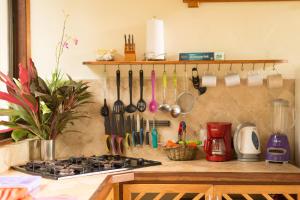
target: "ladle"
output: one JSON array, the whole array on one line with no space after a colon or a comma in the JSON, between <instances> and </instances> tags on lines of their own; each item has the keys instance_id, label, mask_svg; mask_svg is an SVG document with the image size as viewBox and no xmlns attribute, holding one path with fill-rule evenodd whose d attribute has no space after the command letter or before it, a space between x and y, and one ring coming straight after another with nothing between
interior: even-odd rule
<instances>
[{"instance_id":1,"label":"ladle","mask_svg":"<svg viewBox=\"0 0 300 200\"><path fill-rule=\"evenodd\" d=\"M177 103L177 76L176 69L175 67L173 74L173 80L174 92L175 104L171 105L171 112L170 110L171 115L173 118L177 118L180 114L181 113L181 109L179 105Z\"/></svg>"},{"instance_id":2,"label":"ladle","mask_svg":"<svg viewBox=\"0 0 300 200\"><path fill-rule=\"evenodd\" d=\"M132 102L132 70L130 69L128 73L129 77L129 92L130 102L128 106L126 108L126 112L130 113L134 113L137 109L137 108Z\"/></svg>"},{"instance_id":3,"label":"ladle","mask_svg":"<svg viewBox=\"0 0 300 200\"><path fill-rule=\"evenodd\" d=\"M163 112L170 112L171 110L171 109L170 105L166 103L166 96L167 80L167 75L165 69L164 70L163 75L162 79L163 77L163 103L159 105L159 110Z\"/></svg>"},{"instance_id":4,"label":"ladle","mask_svg":"<svg viewBox=\"0 0 300 200\"><path fill-rule=\"evenodd\" d=\"M154 112L153 113L157 111L158 105L158 104L155 99L155 72L153 68L151 75L152 91L152 99L149 105L149 108L150 112Z\"/></svg>"}]
</instances>

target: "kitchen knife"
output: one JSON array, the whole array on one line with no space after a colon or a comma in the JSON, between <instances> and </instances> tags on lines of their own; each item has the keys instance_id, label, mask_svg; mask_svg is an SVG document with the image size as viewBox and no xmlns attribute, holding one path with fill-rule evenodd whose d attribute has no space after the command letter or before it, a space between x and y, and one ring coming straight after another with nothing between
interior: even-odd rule
<instances>
[{"instance_id":1,"label":"kitchen knife","mask_svg":"<svg viewBox=\"0 0 300 200\"><path fill-rule=\"evenodd\" d=\"M131 44L131 50L134 51L135 49L135 47L134 38L133 33L131 39L132 39Z\"/></svg>"},{"instance_id":2,"label":"kitchen knife","mask_svg":"<svg viewBox=\"0 0 300 200\"><path fill-rule=\"evenodd\" d=\"M137 145L140 145L140 140L139 135L140 137L140 117L138 113L137 116L136 123L137 123L135 135L135 141Z\"/></svg>"},{"instance_id":3,"label":"kitchen knife","mask_svg":"<svg viewBox=\"0 0 300 200\"><path fill-rule=\"evenodd\" d=\"M132 135L131 137L132 139L132 146L136 146L135 139L135 129L136 131L135 126L136 124L135 119L133 114L131 121L132 126L131 124L132 131L131 129L132 133L131 131Z\"/></svg>"},{"instance_id":4,"label":"kitchen knife","mask_svg":"<svg viewBox=\"0 0 300 200\"><path fill-rule=\"evenodd\" d=\"M128 50L131 51L131 37L129 33L128 38L128 43L127 41L128 45Z\"/></svg>"},{"instance_id":5,"label":"kitchen knife","mask_svg":"<svg viewBox=\"0 0 300 200\"><path fill-rule=\"evenodd\" d=\"M131 136L132 130L131 126L132 126L131 122L131 118L130 115L128 115L126 121L126 126L125 141L125 145L128 149L131 145Z\"/></svg>"},{"instance_id":6,"label":"kitchen knife","mask_svg":"<svg viewBox=\"0 0 300 200\"><path fill-rule=\"evenodd\" d=\"M144 125L144 121L143 117L140 121L140 136L139 137L140 141L140 145L143 145L144 141L144 128L143 123Z\"/></svg>"},{"instance_id":7,"label":"kitchen knife","mask_svg":"<svg viewBox=\"0 0 300 200\"><path fill-rule=\"evenodd\" d=\"M124 127L124 114L120 114L118 124L118 135L117 139L118 145L118 152L119 154L123 154L123 143Z\"/></svg>"},{"instance_id":8,"label":"kitchen knife","mask_svg":"<svg viewBox=\"0 0 300 200\"><path fill-rule=\"evenodd\" d=\"M113 154L117 154L118 153L116 148L117 148L116 134L118 130L117 129L116 114L113 114L112 117L112 122L111 126L112 126L111 143L111 147L112 151Z\"/></svg>"},{"instance_id":9,"label":"kitchen knife","mask_svg":"<svg viewBox=\"0 0 300 200\"><path fill-rule=\"evenodd\" d=\"M127 41L126 34L124 34L125 44L125 51L129 50L128 49L128 46Z\"/></svg>"},{"instance_id":10,"label":"kitchen knife","mask_svg":"<svg viewBox=\"0 0 300 200\"><path fill-rule=\"evenodd\" d=\"M146 145L150 145L150 139L149 136L150 138L149 134L150 130L149 120L146 120L146 130L145 143Z\"/></svg>"},{"instance_id":11,"label":"kitchen knife","mask_svg":"<svg viewBox=\"0 0 300 200\"><path fill-rule=\"evenodd\" d=\"M156 149L157 147L158 149L158 133L156 128L155 127L155 123L153 119L153 126L151 134L152 136L152 147Z\"/></svg>"},{"instance_id":12,"label":"kitchen knife","mask_svg":"<svg viewBox=\"0 0 300 200\"><path fill-rule=\"evenodd\" d=\"M111 152L112 148L111 150L111 130L110 119L109 115L107 116L105 116L104 119L105 133L106 137L105 142L106 140L106 148L107 152Z\"/></svg>"}]
</instances>

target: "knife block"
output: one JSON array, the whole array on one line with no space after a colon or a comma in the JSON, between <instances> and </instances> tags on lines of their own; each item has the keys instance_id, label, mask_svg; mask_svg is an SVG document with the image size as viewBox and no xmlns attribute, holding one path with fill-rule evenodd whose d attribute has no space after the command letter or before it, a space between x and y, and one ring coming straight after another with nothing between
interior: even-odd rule
<instances>
[{"instance_id":1,"label":"knife block","mask_svg":"<svg viewBox=\"0 0 300 200\"><path fill-rule=\"evenodd\" d=\"M133 34L131 40L130 38L130 34L129 37L128 42L126 42L126 35L125 38L125 44L124 51L125 57L125 61L136 61L135 45L135 44L133 40Z\"/></svg>"},{"instance_id":2,"label":"knife block","mask_svg":"<svg viewBox=\"0 0 300 200\"><path fill-rule=\"evenodd\" d=\"M124 54L125 52L125 61L136 61L136 59L135 46L133 45L127 45L129 44L125 45Z\"/></svg>"},{"instance_id":3,"label":"knife block","mask_svg":"<svg viewBox=\"0 0 300 200\"><path fill-rule=\"evenodd\" d=\"M125 52L125 61L136 61L136 56L135 51L133 52Z\"/></svg>"}]
</instances>

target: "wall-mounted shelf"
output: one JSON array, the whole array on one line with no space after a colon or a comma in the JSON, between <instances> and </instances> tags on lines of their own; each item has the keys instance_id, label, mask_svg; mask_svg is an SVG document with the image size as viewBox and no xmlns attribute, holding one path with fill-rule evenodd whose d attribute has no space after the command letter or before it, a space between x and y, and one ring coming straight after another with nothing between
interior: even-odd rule
<instances>
[{"instance_id":1,"label":"wall-mounted shelf","mask_svg":"<svg viewBox=\"0 0 300 200\"><path fill-rule=\"evenodd\" d=\"M195 64L260 64L266 64L270 63L274 64L285 63L289 62L286 60L271 59L267 60L213 60L193 61L181 61L177 60L171 61L172 60L160 61L84 61L83 64L86 65L166 65Z\"/></svg>"},{"instance_id":2,"label":"wall-mounted shelf","mask_svg":"<svg viewBox=\"0 0 300 200\"><path fill-rule=\"evenodd\" d=\"M217 2L263 2L280 1L300 1L298 0L183 0L184 3L187 3L188 7L191 8L196 8L198 7L200 3L204 3Z\"/></svg>"}]
</instances>

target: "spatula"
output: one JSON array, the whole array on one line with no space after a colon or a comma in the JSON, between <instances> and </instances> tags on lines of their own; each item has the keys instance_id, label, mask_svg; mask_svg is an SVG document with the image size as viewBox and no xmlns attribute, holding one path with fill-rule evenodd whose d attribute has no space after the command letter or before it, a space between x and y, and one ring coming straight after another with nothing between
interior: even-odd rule
<instances>
[{"instance_id":1,"label":"spatula","mask_svg":"<svg viewBox=\"0 0 300 200\"><path fill-rule=\"evenodd\" d=\"M119 68L116 72L116 77L117 93L117 99L114 104L113 108L113 112L116 114L120 114L124 113L124 104L120 99L120 72Z\"/></svg>"}]
</instances>

